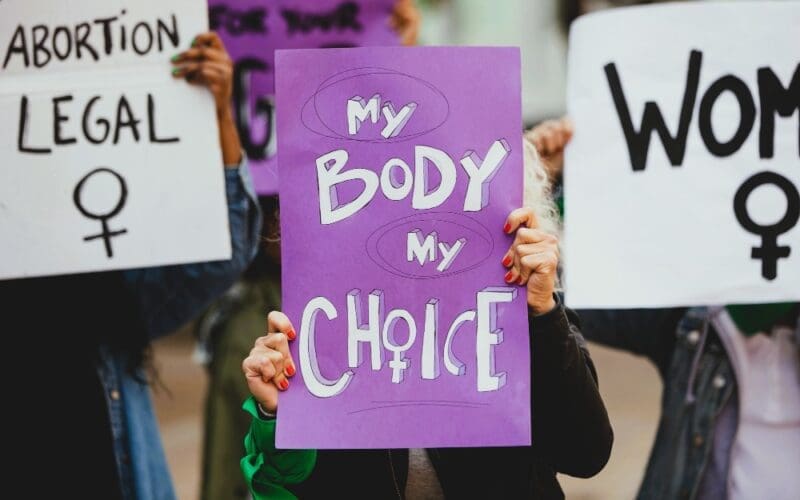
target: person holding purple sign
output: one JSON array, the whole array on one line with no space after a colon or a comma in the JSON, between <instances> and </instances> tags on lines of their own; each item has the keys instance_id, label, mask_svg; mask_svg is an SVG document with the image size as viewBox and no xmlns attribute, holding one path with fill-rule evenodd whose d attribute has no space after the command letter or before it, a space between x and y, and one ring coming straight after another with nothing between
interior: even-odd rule
<instances>
[{"instance_id":1,"label":"person holding purple sign","mask_svg":"<svg viewBox=\"0 0 800 500\"><path fill-rule=\"evenodd\" d=\"M252 397L244 405L253 418L250 431L245 442L247 454L242 460L242 468L255 498L315 498L344 496L351 498L564 498L555 473L563 473L579 477L590 477L599 472L608 460L614 436L597 385L597 376L582 336L576 315L564 307L556 291L559 254L557 231L557 212L552 202L547 174L532 145L526 143L525 207L513 211L500 231L517 236L501 262L507 269L504 281L526 286L531 344L532 373L533 445L528 447L484 448L448 448L421 450L306 451L302 450L276 450L274 443L275 420L278 408L279 393L289 389L297 367L289 351L289 342L298 337L291 319L279 311L268 316L268 335L258 339L242 366Z\"/></svg>"},{"instance_id":2,"label":"person holding purple sign","mask_svg":"<svg viewBox=\"0 0 800 500\"><path fill-rule=\"evenodd\" d=\"M263 324L264 312L281 308L281 277L277 187L274 167L275 135L268 125L272 111L274 88L273 78L274 48L360 44L415 44L421 17L413 0L388 0L362 2L354 17L364 29L358 32L350 29L310 29L306 32L290 34L285 19L296 20L301 12L317 12L320 16L342 11L343 2L269 2L254 0L211 0L209 4L211 26L218 29L234 63L233 93L232 100L237 124L254 181L263 216L260 251L238 283L210 308L197 323L196 333L202 358L207 364L209 383L205 406L201 499L245 499L249 497L248 488L239 471L238 460L242 451L242 437L250 427L250 415L240 410L240 403L250 394L240 374L241 359L248 353ZM258 113L261 109L268 103L269 113ZM282 7L293 7L281 16Z\"/></svg>"}]
</instances>

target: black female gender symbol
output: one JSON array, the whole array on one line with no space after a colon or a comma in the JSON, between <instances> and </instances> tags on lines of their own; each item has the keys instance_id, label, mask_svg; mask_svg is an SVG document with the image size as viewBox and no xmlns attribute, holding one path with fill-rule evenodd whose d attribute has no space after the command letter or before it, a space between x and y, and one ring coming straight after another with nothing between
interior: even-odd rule
<instances>
[{"instance_id":1,"label":"black female gender symbol","mask_svg":"<svg viewBox=\"0 0 800 500\"><path fill-rule=\"evenodd\" d=\"M115 230L109 230L107 221L118 214L124 206L127 198L127 187L125 182L121 175L108 168L97 168L84 176L77 185L73 193L73 200L77 208L86 218L101 220L102 230L99 234L83 237L84 241L90 241L99 238L104 240L107 257L109 258L113 257L113 251L111 245L111 238L123 234L127 233L127 229ZM120 190L120 196L116 206L106 214L96 214L88 211L83 205L81 201L81 192L87 180L94 175L104 173L110 174L116 179L119 184Z\"/></svg>"},{"instance_id":2,"label":"black female gender symbol","mask_svg":"<svg viewBox=\"0 0 800 500\"><path fill-rule=\"evenodd\" d=\"M762 260L762 276L768 280L774 280L777 276L777 261L781 258L786 258L790 256L791 250L790 246L779 246L777 242L778 236L788 231L794 227L800 218L800 194L790 180L774 172L761 172L747 179L737 192L734 199L734 211L741 226L750 233L760 235L762 239L761 247L752 247L751 259ZM786 211L781 220L774 224L766 226L760 225L753 221L747 210L746 203L749 196L757 188L768 183L781 189L786 197L787 203Z\"/></svg>"}]
</instances>

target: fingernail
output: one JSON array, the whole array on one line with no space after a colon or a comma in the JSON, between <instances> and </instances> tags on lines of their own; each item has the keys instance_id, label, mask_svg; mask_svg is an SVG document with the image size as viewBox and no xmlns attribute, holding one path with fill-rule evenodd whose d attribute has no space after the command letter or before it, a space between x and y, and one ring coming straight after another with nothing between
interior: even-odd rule
<instances>
[{"instance_id":1,"label":"fingernail","mask_svg":"<svg viewBox=\"0 0 800 500\"><path fill-rule=\"evenodd\" d=\"M180 58L180 54L176 54L171 57L171 61L174 62L178 61Z\"/></svg>"},{"instance_id":2,"label":"fingernail","mask_svg":"<svg viewBox=\"0 0 800 500\"><path fill-rule=\"evenodd\" d=\"M510 283L512 279L512 272L510 271L508 272L507 272L504 278L507 283Z\"/></svg>"},{"instance_id":3,"label":"fingernail","mask_svg":"<svg viewBox=\"0 0 800 500\"><path fill-rule=\"evenodd\" d=\"M289 382L285 379L279 383L279 385L280 389L285 390L287 390L289 386Z\"/></svg>"},{"instance_id":4,"label":"fingernail","mask_svg":"<svg viewBox=\"0 0 800 500\"><path fill-rule=\"evenodd\" d=\"M175 68L172 70L172 74L174 75L178 75L180 72L180 68Z\"/></svg>"},{"instance_id":5,"label":"fingernail","mask_svg":"<svg viewBox=\"0 0 800 500\"><path fill-rule=\"evenodd\" d=\"M510 223L506 223L504 226L503 230L505 233L509 233L511 229L511 225Z\"/></svg>"},{"instance_id":6,"label":"fingernail","mask_svg":"<svg viewBox=\"0 0 800 500\"><path fill-rule=\"evenodd\" d=\"M287 365L286 370L286 375L290 377L295 375L296 371L296 370L293 364L292 365L291 363Z\"/></svg>"},{"instance_id":7,"label":"fingernail","mask_svg":"<svg viewBox=\"0 0 800 500\"><path fill-rule=\"evenodd\" d=\"M502 262L503 266L508 266L511 264L512 260L511 256L506 256L503 260Z\"/></svg>"},{"instance_id":8,"label":"fingernail","mask_svg":"<svg viewBox=\"0 0 800 500\"><path fill-rule=\"evenodd\" d=\"M296 337L297 336L295 331L294 329L290 329L286 334L289 340L294 340Z\"/></svg>"},{"instance_id":9,"label":"fingernail","mask_svg":"<svg viewBox=\"0 0 800 500\"><path fill-rule=\"evenodd\" d=\"M525 284L525 280L521 277L520 276L518 283L520 285L521 285Z\"/></svg>"}]
</instances>

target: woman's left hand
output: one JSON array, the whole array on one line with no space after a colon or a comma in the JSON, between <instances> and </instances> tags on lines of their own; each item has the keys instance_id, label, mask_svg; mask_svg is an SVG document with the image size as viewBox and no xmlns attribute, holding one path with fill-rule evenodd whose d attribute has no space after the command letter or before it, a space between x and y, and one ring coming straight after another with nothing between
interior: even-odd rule
<instances>
[{"instance_id":1,"label":"woman's left hand","mask_svg":"<svg viewBox=\"0 0 800 500\"><path fill-rule=\"evenodd\" d=\"M191 48L172 57L173 70L172 75L177 78L185 78L186 82L205 86L210 90L214 97L224 164L228 166L238 166L241 161L241 146L235 123L231 101L233 85L233 63L227 52L221 39L215 32L209 32L198 35L193 41Z\"/></svg>"},{"instance_id":2,"label":"woman's left hand","mask_svg":"<svg viewBox=\"0 0 800 500\"><path fill-rule=\"evenodd\" d=\"M416 45L420 21L420 14L418 9L414 0L397 0L394 6L390 23L400 37L402 44L407 46Z\"/></svg>"},{"instance_id":3,"label":"woman's left hand","mask_svg":"<svg viewBox=\"0 0 800 500\"><path fill-rule=\"evenodd\" d=\"M508 234L516 233L514 242L504 257L502 263L508 270L505 276L505 282L527 286L527 302L531 312L535 316L545 314L556 307L554 295L559 258L559 249L558 238L539 229L535 213L531 208L525 207L514 210L508 217L504 230Z\"/></svg>"}]
</instances>

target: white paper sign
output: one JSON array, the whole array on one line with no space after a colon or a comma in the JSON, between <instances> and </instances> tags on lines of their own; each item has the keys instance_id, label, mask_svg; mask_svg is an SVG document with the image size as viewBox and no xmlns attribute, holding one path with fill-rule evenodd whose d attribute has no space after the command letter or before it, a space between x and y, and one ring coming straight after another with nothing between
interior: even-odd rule
<instances>
[{"instance_id":1,"label":"white paper sign","mask_svg":"<svg viewBox=\"0 0 800 500\"><path fill-rule=\"evenodd\" d=\"M194 36L207 30L207 12L204 0L84 0L80 1L0 0L0 201L1 279L226 259L231 255L223 171L213 100L208 91L171 78L170 56L188 48Z\"/></svg>"},{"instance_id":2,"label":"white paper sign","mask_svg":"<svg viewBox=\"0 0 800 500\"><path fill-rule=\"evenodd\" d=\"M676 4L618 9L583 17L574 24L570 38L568 106L576 132L565 159L565 284L567 301L573 307L653 307L729 303L762 303L800 299L800 65L800 2L748 2Z\"/></svg>"}]
</instances>

